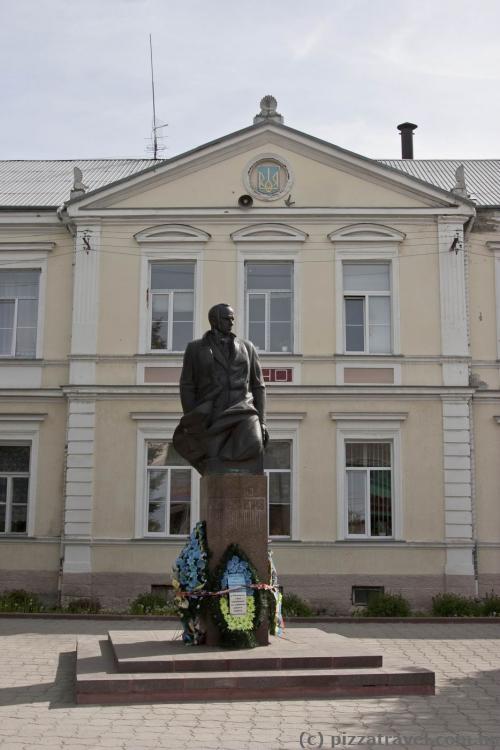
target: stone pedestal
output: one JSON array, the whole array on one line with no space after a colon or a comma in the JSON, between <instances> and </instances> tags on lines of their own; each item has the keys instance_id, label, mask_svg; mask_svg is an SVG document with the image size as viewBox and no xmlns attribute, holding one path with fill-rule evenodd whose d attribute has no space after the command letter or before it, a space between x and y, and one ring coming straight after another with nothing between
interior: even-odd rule
<instances>
[{"instance_id":1,"label":"stone pedestal","mask_svg":"<svg viewBox=\"0 0 500 750\"><path fill-rule=\"evenodd\" d=\"M269 573L268 552L268 529L267 484L265 475L233 474L205 475L201 480L200 518L206 522L207 542L211 555L209 563L210 573L218 566L222 556L230 544L238 544L249 558L256 569L261 582L268 582ZM207 617L207 645L214 646L219 644L219 634L214 624ZM257 640L260 645L268 645L269 641L267 616L257 631Z\"/></svg>"}]
</instances>

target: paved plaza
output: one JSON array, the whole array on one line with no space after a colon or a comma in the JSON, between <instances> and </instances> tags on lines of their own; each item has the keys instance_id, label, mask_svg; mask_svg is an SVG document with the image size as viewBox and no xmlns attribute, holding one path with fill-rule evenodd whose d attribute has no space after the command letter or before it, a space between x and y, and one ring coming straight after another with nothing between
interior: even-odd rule
<instances>
[{"instance_id":1,"label":"paved plaza","mask_svg":"<svg viewBox=\"0 0 500 750\"><path fill-rule=\"evenodd\" d=\"M0 750L32 750L45 747L66 750L79 750L99 748L197 750L290 750L358 746L404 745L423 748L484 747L500 748L500 621L491 623L408 624L334 623L317 625L325 630L358 639L363 646L384 654L384 665L403 661L409 666L427 667L436 670L436 696L370 699L195 703L113 706L75 706L73 688L76 637L80 634L106 634L109 629L151 629L151 622L104 620L49 620L16 618L0 620Z\"/></svg>"}]
</instances>

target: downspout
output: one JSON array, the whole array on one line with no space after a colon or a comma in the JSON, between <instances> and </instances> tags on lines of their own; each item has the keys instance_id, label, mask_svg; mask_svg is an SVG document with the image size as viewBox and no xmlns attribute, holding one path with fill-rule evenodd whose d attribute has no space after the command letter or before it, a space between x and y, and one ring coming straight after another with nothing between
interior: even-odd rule
<instances>
[{"instance_id":1,"label":"downspout","mask_svg":"<svg viewBox=\"0 0 500 750\"><path fill-rule=\"evenodd\" d=\"M63 483L63 498L61 518L60 543L59 562L57 585L57 606L61 607L62 601L63 572L65 553L65 521L66 499L67 456L68 448L68 442L67 437L69 424L67 425L64 452ZM76 236L76 230L74 224L70 221L65 213L66 204L63 204L55 211L58 218L73 238Z\"/></svg>"},{"instance_id":2,"label":"downspout","mask_svg":"<svg viewBox=\"0 0 500 750\"><path fill-rule=\"evenodd\" d=\"M471 507L471 516L472 538L473 546L472 555L474 582L474 589L475 597L479 598L479 577L478 544L476 530L476 481L475 458L475 438L473 404L473 395L468 400L470 445ZM470 263L468 249L468 243L476 218L476 213L467 220L464 230L464 255L466 290L466 317L467 335L469 353L472 357L471 336L470 305ZM472 363L469 359L468 372L469 370L469 384L472 384Z\"/></svg>"}]
</instances>

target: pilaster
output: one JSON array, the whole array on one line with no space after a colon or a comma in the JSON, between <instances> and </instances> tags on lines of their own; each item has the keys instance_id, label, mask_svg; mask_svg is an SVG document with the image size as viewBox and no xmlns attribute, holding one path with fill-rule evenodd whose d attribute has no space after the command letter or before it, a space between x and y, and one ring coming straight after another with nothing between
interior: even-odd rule
<instances>
[{"instance_id":1,"label":"pilaster","mask_svg":"<svg viewBox=\"0 0 500 750\"><path fill-rule=\"evenodd\" d=\"M444 496L445 526L445 539L447 544L446 575L472 576L474 571L472 554L473 538L471 467L471 454L469 412L468 402L464 399L445 398L442 403L443 413Z\"/></svg>"},{"instance_id":2,"label":"pilaster","mask_svg":"<svg viewBox=\"0 0 500 750\"><path fill-rule=\"evenodd\" d=\"M77 227L77 233L75 239L75 253L71 347L70 372L70 384L95 384L95 356L97 352L98 321L99 311L99 274L101 229L99 224L82 224Z\"/></svg>"},{"instance_id":3,"label":"pilaster","mask_svg":"<svg viewBox=\"0 0 500 750\"><path fill-rule=\"evenodd\" d=\"M462 217L452 216L441 216L438 221L439 267L440 289L441 337L441 350L443 355L459 357L467 357L469 353L467 327L466 287L463 226ZM464 363L454 362L443 364L443 385L468 385L468 368Z\"/></svg>"},{"instance_id":4,"label":"pilaster","mask_svg":"<svg viewBox=\"0 0 500 750\"><path fill-rule=\"evenodd\" d=\"M91 569L90 543L92 532L92 521L94 477L95 402L90 400L70 400L68 408L67 453L67 461L65 495L64 528L65 544L64 573L90 573Z\"/></svg>"}]
</instances>

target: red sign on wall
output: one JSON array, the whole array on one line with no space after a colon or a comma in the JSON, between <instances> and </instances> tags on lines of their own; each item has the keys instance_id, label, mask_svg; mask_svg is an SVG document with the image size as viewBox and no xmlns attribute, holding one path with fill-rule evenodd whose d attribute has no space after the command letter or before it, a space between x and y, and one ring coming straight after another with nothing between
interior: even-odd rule
<instances>
[{"instance_id":1,"label":"red sign on wall","mask_svg":"<svg viewBox=\"0 0 500 750\"><path fill-rule=\"evenodd\" d=\"M293 382L293 368L262 368L263 376L265 382L270 383L289 383Z\"/></svg>"}]
</instances>

